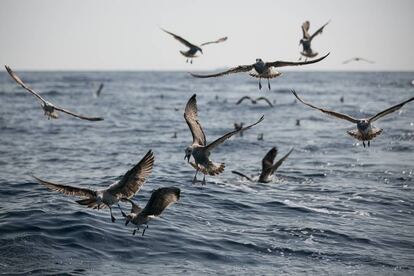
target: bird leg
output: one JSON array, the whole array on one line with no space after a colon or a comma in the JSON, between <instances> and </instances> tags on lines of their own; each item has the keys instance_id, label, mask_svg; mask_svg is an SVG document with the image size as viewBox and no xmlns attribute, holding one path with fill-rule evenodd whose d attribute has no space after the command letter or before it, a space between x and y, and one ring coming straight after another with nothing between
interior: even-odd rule
<instances>
[{"instance_id":1,"label":"bird leg","mask_svg":"<svg viewBox=\"0 0 414 276\"><path fill-rule=\"evenodd\" d=\"M370 147L370 141L366 142L368 143L368 147Z\"/></svg>"},{"instance_id":2,"label":"bird leg","mask_svg":"<svg viewBox=\"0 0 414 276\"><path fill-rule=\"evenodd\" d=\"M206 185L205 174L204 174L203 178L202 185Z\"/></svg>"},{"instance_id":3,"label":"bird leg","mask_svg":"<svg viewBox=\"0 0 414 276\"><path fill-rule=\"evenodd\" d=\"M192 58L191 60L190 58L190 64L194 63L193 62Z\"/></svg>"},{"instance_id":4,"label":"bird leg","mask_svg":"<svg viewBox=\"0 0 414 276\"><path fill-rule=\"evenodd\" d=\"M112 222L114 223L116 219L115 218L112 213L112 208L109 206L108 206L110 211L111 219Z\"/></svg>"},{"instance_id":5,"label":"bird leg","mask_svg":"<svg viewBox=\"0 0 414 276\"><path fill-rule=\"evenodd\" d=\"M120 210L123 217L126 217L126 215L123 211L118 202L118 206Z\"/></svg>"},{"instance_id":6,"label":"bird leg","mask_svg":"<svg viewBox=\"0 0 414 276\"><path fill-rule=\"evenodd\" d=\"M132 234L135 235L137 230L138 229L134 229Z\"/></svg>"},{"instance_id":7,"label":"bird leg","mask_svg":"<svg viewBox=\"0 0 414 276\"><path fill-rule=\"evenodd\" d=\"M192 181L193 185L194 184L197 182L197 178L196 177L199 170L198 169L197 167L196 172Z\"/></svg>"},{"instance_id":8,"label":"bird leg","mask_svg":"<svg viewBox=\"0 0 414 276\"><path fill-rule=\"evenodd\" d=\"M262 87L261 82L261 78L259 78L259 89L260 91Z\"/></svg>"},{"instance_id":9,"label":"bird leg","mask_svg":"<svg viewBox=\"0 0 414 276\"><path fill-rule=\"evenodd\" d=\"M268 86L269 92L271 90L270 81L268 77L267 81L268 79Z\"/></svg>"},{"instance_id":10,"label":"bird leg","mask_svg":"<svg viewBox=\"0 0 414 276\"><path fill-rule=\"evenodd\" d=\"M143 230L142 236L144 236L145 231L148 227L148 224L146 224L146 226Z\"/></svg>"},{"instance_id":11,"label":"bird leg","mask_svg":"<svg viewBox=\"0 0 414 276\"><path fill-rule=\"evenodd\" d=\"M366 147L365 142L364 140L363 143L364 149Z\"/></svg>"}]
</instances>

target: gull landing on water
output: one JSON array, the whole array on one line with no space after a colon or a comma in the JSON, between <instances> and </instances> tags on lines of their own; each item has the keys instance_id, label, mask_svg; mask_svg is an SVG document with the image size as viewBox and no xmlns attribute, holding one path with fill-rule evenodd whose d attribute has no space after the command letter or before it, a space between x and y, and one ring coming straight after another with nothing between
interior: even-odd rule
<instances>
[{"instance_id":1,"label":"gull landing on water","mask_svg":"<svg viewBox=\"0 0 414 276\"><path fill-rule=\"evenodd\" d=\"M34 177L39 183L54 191L60 192L66 195L69 195L82 197L82 199L76 201L76 202L89 208L97 209L109 207L112 222L115 222L115 218L112 213L112 205L117 204L121 211L122 212L118 201L132 198L140 189L145 182L147 177L151 174L154 161L154 156L151 150L142 158L142 160L126 173L120 181L116 182L105 189L95 190L59 184L50 182Z\"/></svg>"},{"instance_id":2,"label":"gull landing on water","mask_svg":"<svg viewBox=\"0 0 414 276\"><path fill-rule=\"evenodd\" d=\"M175 187L163 187L165 188L160 188L152 192L152 194L144 209L142 209L130 199L124 199L131 203L132 207L130 214L126 215L123 211L122 214L126 219L125 226L130 222L136 225L138 227L133 232L134 236L140 225L144 224L146 225L143 231L142 236L144 236L145 231L148 227L148 222L153 218L160 216L161 214L167 207L176 202L180 199L180 189Z\"/></svg>"},{"instance_id":3,"label":"gull landing on water","mask_svg":"<svg viewBox=\"0 0 414 276\"><path fill-rule=\"evenodd\" d=\"M259 79L259 89L262 89L261 80L263 78L268 80L268 89L271 90L269 79L277 77L281 75L281 73L275 70L275 68L287 66L294 66L305 65L319 62L325 58L329 55L329 53L324 56L318 59L302 62L274 61L276 62L264 62L261 58L256 59L256 63L249 65L241 65L219 73L204 75L190 73L193 77L200 78L205 78L218 77L230 74L244 72L249 72L250 77L254 77Z\"/></svg>"},{"instance_id":4,"label":"gull landing on water","mask_svg":"<svg viewBox=\"0 0 414 276\"><path fill-rule=\"evenodd\" d=\"M185 51L180 51L180 53L188 59L186 61L188 64L189 60L192 65L192 59L198 57L196 54L199 52L203 55L203 51L201 47L211 44L219 43L223 42L227 40L227 37L223 37L218 39L217 40L203 43L199 46L193 44L181 37L161 28L163 31L172 36L177 40L189 48L189 50Z\"/></svg>"},{"instance_id":5,"label":"gull landing on water","mask_svg":"<svg viewBox=\"0 0 414 276\"><path fill-rule=\"evenodd\" d=\"M317 107L305 102L298 96L296 92L292 90L292 92L297 99L304 104L312 108L316 109L340 119L346 120L357 125L357 128L352 130L347 131L348 134L357 139L363 142L363 146L365 147L365 141L368 141L368 146L370 146L370 141L378 135L384 130L373 126L372 123L381 118L385 116L398 110L407 103L413 101L414 97L380 112L373 116L369 118L358 119L344 114L328 110Z\"/></svg>"},{"instance_id":6,"label":"gull landing on water","mask_svg":"<svg viewBox=\"0 0 414 276\"><path fill-rule=\"evenodd\" d=\"M302 25L302 29L303 37L299 43L299 47L302 43L303 49L301 53L301 55L305 56L306 59L316 57L318 54L318 52L314 52L311 47L311 43L314 37L316 37L318 34L322 34L324 27L329 24L330 20L316 31L316 32L311 35L309 33L310 23L309 21L305 21ZM298 59L301 60L301 58Z\"/></svg>"},{"instance_id":7,"label":"gull landing on water","mask_svg":"<svg viewBox=\"0 0 414 276\"><path fill-rule=\"evenodd\" d=\"M270 176L272 176L277 169L278 169L291 153L293 150L293 148L284 156L278 161L274 164L274 160L276 157L278 152L276 147L273 147L265 156L262 160L262 169L258 182L262 183L266 183L270 182ZM245 178L252 182L254 181L249 177L244 174L237 171L233 171L231 172L235 174Z\"/></svg>"},{"instance_id":8,"label":"gull landing on water","mask_svg":"<svg viewBox=\"0 0 414 276\"><path fill-rule=\"evenodd\" d=\"M41 105L45 115L50 119L50 118L57 119L58 115L57 111L60 111L66 113L70 115L84 120L95 121L100 121L104 119L97 117L89 117L77 114L74 113L70 111L57 106L47 101L37 93L25 84L20 78L9 66L5 65L5 67L9 75L21 86L36 97L41 101Z\"/></svg>"},{"instance_id":9,"label":"gull landing on water","mask_svg":"<svg viewBox=\"0 0 414 276\"><path fill-rule=\"evenodd\" d=\"M185 109L184 117L189 127L192 134L193 140L192 144L185 149L185 158L196 170L193 180L193 184L197 181L196 177L198 172L200 171L205 175L202 182L203 186L206 183L205 178L206 175L210 175L214 176L223 172L225 167L224 163L216 164L210 160L211 151L218 146L234 135L244 131L256 125L262 121L264 117L263 116L255 123L239 129L230 132L217 139L211 143L207 144L205 135L198 118L198 111L196 99L196 94L194 94L187 103ZM193 156L195 163L190 163L190 157Z\"/></svg>"}]
</instances>

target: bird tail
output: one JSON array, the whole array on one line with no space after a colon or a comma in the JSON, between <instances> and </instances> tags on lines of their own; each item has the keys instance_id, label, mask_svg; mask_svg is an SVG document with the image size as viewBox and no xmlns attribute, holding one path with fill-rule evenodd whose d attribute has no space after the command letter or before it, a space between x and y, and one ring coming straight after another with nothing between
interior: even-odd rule
<instances>
[{"instance_id":1,"label":"bird tail","mask_svg":"<svg viewBox=\"0 0 414 276\"><path fill-rule=\"evenodd\" d=\"M362 135L358 129L355 129L347 131L348 134L357 139L361 141L367 141L371 140L382 133L383 129L375 127L372 127L371 131L366 135Z\"/></svg>"},{"instance_id":2,"label":"bird tail","mask_svg":"<svg viewBox=\"0 0 414 276\"><path fill-rule=\"evenodd\" d=\"M201 166L203 165L198 165L198 168L197 165L195 163L191 162L190 163L193 168L197 169L201 172L206 175L214 176L219 174L223 172L225 168L225 164L223 163L215 163L211 161L210 160L207 167Z\"/></svg>"}]
</instances>

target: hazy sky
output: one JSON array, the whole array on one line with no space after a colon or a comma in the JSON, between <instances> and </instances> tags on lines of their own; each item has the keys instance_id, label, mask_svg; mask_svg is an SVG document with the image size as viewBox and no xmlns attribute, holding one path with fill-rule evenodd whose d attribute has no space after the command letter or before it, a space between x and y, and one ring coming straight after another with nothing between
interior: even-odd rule
<instances>
[{"instance_id":1,"label":"hazy sky","mask_svg":"<svg viewBox=\"0 0 414 276\"><path fill-rule=\"evenodd\" d=\"M47 70L178 70L213 69L252 63L258 56L267 61L284 60L298 60L299 54L298 43L301 37L301 23L306 20L311 21L311 32L331 19L323 34L313 41L313 48L321 54L331 51L330 56L320 64L293 69L310 70L414 70L414 0L346 0L342 1L320 0L261 1L257 0L152 0L141 1L89 0L0 0L0 64L8 64L16 69ZM197 44L224 36L229 36L228 42L206 46L202 57L195 60L193 65L186 64L178 50L186 49L180 43L161 31L160 26ZM377 62L373 65L361 63L342 65L342 61L357 55Z\"/></svg>"}]
</instances>

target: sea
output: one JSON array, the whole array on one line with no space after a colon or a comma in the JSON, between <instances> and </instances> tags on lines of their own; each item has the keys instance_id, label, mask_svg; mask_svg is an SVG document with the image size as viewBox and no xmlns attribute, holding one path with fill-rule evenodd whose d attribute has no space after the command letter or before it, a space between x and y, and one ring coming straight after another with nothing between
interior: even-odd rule
<instances>
[{"instance_id":1,"label":"sea","mask_svg":"<svg viewBox=\"0 0 414 276\"><path fill-rule=\"evenodd\" d=\"M384 131L366 147L346 133L356 126L296 102L291 90L295 90L304 100L318 106L362 118L371 116L414 95L414 72L313 72L287 71L271 82L272 88L268 91L266 80L259 91L257 80L243 74L213 79L195 79L186 72L133 71L123 72L16 72L24 81L48 101L79 114L103 117L104 121L94 122L86 121L61 113L59 119L47 120L37 99L17 84L4 71L0 73L0 275L303 275L414 275L414 102L408 103L398 111L375 122ZM133 236L133 225L126 226L118 208L113 208L116 221L112 224L108 209L100 210L89 209L76 203L77 198L49 190L35 181L34 176L53 182L94 189L104 188L118 180L151 149L155 153L153 172L133 200L143 208L155 188L174 186L182 190L180 200L166 209L161 216L150 221L144 236L141 229ZM212 151L210 158L217 163L226 163L225 171L217 176L206 176L206 185L192 182L195 171L184 159L185 148L192 143L192 136L183 116L186 103L193 94L197 94L198 116L209 143L235 128L234 123L251 124L264 115L264 121L240 135L236 135ZM236 170L258 179L263 157L272 147L277 147L279 159L293 147L292 152L268 183L250 182L230 172ZM235 103L243 96L257 97L266 96L274 106L270 107L264 101ZM99 97L94 94L101 82L105 85ZM130 210L130 204L120 203L125 212Z\"/></svg>"}]
</instances>

